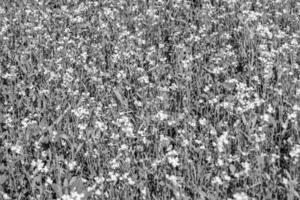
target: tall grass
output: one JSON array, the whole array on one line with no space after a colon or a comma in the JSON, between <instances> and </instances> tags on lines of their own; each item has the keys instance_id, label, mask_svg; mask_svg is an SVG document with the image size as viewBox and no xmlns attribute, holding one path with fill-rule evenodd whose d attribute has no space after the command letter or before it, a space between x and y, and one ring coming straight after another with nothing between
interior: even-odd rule
<instances>
[{"instance_id":1,"label":"tall grass","mask_svg":"<svg viewBox=\"0 0 300 200\"><path fill-rule=\"evenodd\" d=\"M63 200L116 199L231 200L300 199L300 165L299 161L300 151L299 123L300 101L300 37L300 3L296 0L192 0L153 1L149 0L92 1L72 0L49 1L43 0L2 1L0 9L0 195L2 199L34 200L51 199Z\"/></svg>"}]
</instances>

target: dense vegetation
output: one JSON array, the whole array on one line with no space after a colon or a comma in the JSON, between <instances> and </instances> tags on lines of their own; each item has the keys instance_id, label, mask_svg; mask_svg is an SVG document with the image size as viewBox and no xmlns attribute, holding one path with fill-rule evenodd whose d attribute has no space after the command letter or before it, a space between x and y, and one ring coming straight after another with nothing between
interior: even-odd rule
<instances>
[{"instance_id":1,"label":"dense vegetation","mask_svg":"<svg viewBox=\"0 0 300 200\"><path fill-rule=\"evenodd\" d=\"M2 0L0 6L0 199L35 200L47 199L70 200L103 199L206 200L265 200L282 199L293 200L300 199L300 136L299 132L300 112L300 3L295 0L119 0Z\"/></svg>"}]
</instances>

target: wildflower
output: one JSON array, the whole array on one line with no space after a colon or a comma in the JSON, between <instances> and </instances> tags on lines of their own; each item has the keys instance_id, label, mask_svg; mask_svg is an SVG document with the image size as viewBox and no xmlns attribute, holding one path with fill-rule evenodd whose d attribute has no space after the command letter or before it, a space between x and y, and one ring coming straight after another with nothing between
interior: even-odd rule
<instances>
[{"instance_id":1,"label":"wildflower","mask_svg":"<svg viewBox=\"0 0 300 200\"><path fill-rule=\"evenodd\" d=\"M204 118L203 118L199 119L200 126L201 124L203 126L207 124L207 120Z\"/></svg>"},{"instance_id":2,"label":"wildflower","mask_svg":"<svg viewBox=\"0 0 300 200\"><path fill-rule=\"evenodd\" d=\"M169 138L164 136L165 135L160 135L160 142L162 146L169 146L170 142L170 139Z\"/></svg>"},{"instance_id":3,"label":"wildflower","mask_svg":"<svg viewBox=\"0 0 300 200\"><path fill-rule=\"evenodd\" d=\"M142 83L148 84L149 82L149 80L148 76L143 76L139 78L138 77L138 81Z\"/></svg>"},{"instance_id":4,"label":"wildflower","mask_svg":"<svg viewBox=\"0 0 300 200\"><path fill-rule=\"evenodd\" d=\"M289 120L293 120L296 119L297 115L294 111L293 113L289 114L288 117Z\"/></svg>"},{"instance_id":5,"label":"wildflower","mask_svg":"<svg viewBox=\"0 0 300 200\"><path fill-rule=\"evenodd\" d=\"M110 179L109 177L108 181L113 181L114 182L118 180L119 176L119 174L118 173L110 172L109 173Z\"/></svg>"},{"instance_id":6,"label":"wildflower","mask_svg":"<svg viewBox=\"0 0 300 200\"><path fill-rule=\"evenodd\" d=\"M72 112L77 118L82 119L87 116L88 116L90 112L89 111L88 109L82 107L78 107L80 108L74 109L73 108Z\"/></svg>"},{"instance_id":7,"label":"wildflower","mask_svg":"<svg viewBox=\"0 0 300 200\"><path fill-rule=\"evenodd\" d=\"M223 160L219 158L217 162L218 167L219 166L223 166L224 165L224 161Z\"/></svg>"},{"instance_id":8,"label":"wildflower","mask_svg":"<svg viewBox=\"0 0 300 200\"><path fill-rule=\"evenodd\" d=\"M79 194L78 192L74 191L73 192L72 190L71 195L65 194L60 198L63 200L79 200L83 199L85 195L84 194L84 193Z\"/></svg>"},{"instance_id":9,"label":"wildflower","mask_svg":"<svg viewBox=\"0 0 300 200\"><path fill-rule=\"evenodd\" d=\"M288 179L284 178L283 178L282 182L284 185L288 185L289 183Z\"/></svg>"},{"instance_id":10,"label":"wildflower","mask_svg":"<svg viewBox=\"0 0 300 200\"><path fill-rule=\"evenodd\" d=\"M110 161L111 167L113 169L115 169L119 167L120 165L117 161L116 159L112 159L114 160Z\"/></svg>"},{"instance_id":11,"label":"wildflower","mask_svg":"<svg viewBox=\"0 0 300 200\"><path fill-rule=\"evenodd\" d=\"M300 88L297 88L296 91L296 96L299 97L300 95Z\"/></svg>"},{"instance_id":12,"label":"wildflower","mask_svg":"<svg viewBox=\"0 0 300 200\"><path fill-rule=\"evenodd\" d=\"M188 122L189 125L193 127L197 126L196 125L196 121L194 120L192 120Z\"/></svg>"},{"instance_id":13,"label":"wildflower","mask_svg":"<svg viewBox=\"0 0 300 200\"><path fill-rule=\"evenodd\" d=\"M217 177L214 177L211 183L214 185L215 184L219 185L223 184L223 182L220 177L216 176Z\"/></svg>"},{"instance_id":14,"label":"wildflower","mask_svg":"<svg viewBox=\"0 0 300 200\"><path fill-rule=\"evenodd\" d=\"M231 180L231 177L226 174L224 174L224 180L229 181Z\"/></svg>"},{"instance_id":15,"label":"wildflower","mask_svg":"<svg viewBox=\"0 0 300 200\"><path fill-rule=\"evenodd\" d=\"M129 147L125 144L122 144L120 148L121 152L123 150L127 150L128 148Z\"/></svg>"},{"instance_id":16,"label":"wildflower","mask_svg":"<svg viewBox=\"0 0 300 200\"><path fill-rule=\"evenodd\" d=\"M173 185L178 186L179 186L178 182L177 181L177 177L173 175L169 176L170 175L166 174L166 178L170 181L171 181Z\"/></svg>"},{"instance_id":17,"label":"wildflower","mask_svg":"<svg viewBox=\"0 0 300 200\"><path fill-rule=\"evenodd\" d=\"M17 154L21 154L22 150L22 146L21 146L17 144L15 146L14 144L11 148L11 150Z\"/></svg>"},{"instance_id":18,"label":"wildflower","mask_svg":"<svg viewBox=\"0 0 300 200\"><path fill-rule=\"evenodd\" d=\"M217 135L217 133L215 129L211 129L210 132L211 135Z\"/></svg>"},{"instance_id":19,"label":"wildflower","mask_svg":"<svg viewBox=\"0 0 300 200\"><path fill-rule=\"evenodd\" d=\"M267 111L270 113L274 113L275 110L274 109L271 105L269 105Z\"/></svg>"},{"instance_id":20,"label":"wildflower","mask_svg":"<svg viewBox=\"0 0 300 200\"><path fill-rule=\"evenodd\" d=\"M95 124L96 127L100 129L99 130L103 132L107 130L107 125L104 123L100 121L96 121Z\"/></svg>"},{"instance_id":21,"label":"wildflower","mask_svg":"<svg viewBox=\"0 0 300 200\"><path fill-rule=\"evenodd\" d=\"M182 146L185 147L189 145L189 141L186 139L185 138L182 142Z\"/></svg>"},{"instance_id":22,"label":"wildflower","mask_svg":"<svg viewBox=\"0 0 300 200\"><path fill-rule=\"evenodd\" d=\"M4 200L11 200L11 199L6 193L2 192L2 196Z\"/></svg>"},{"instance_id":23,"label":"wildflower","mask_svg":"<svg viewBox=\"0 0 300 200\"><path fill-rule=\"evenodd\" d=\"M263 120L267 122L269 122L270 118L271 117L267 114L264 114L263 116Z\"/></svg>"},{"instance_id":24,"label":"wildflower","mask_svg":"<svg viewBox=\"0 0 300 200\"><path fill-rule=\"evenodd\" d=\"M51 178L49 177L47 177L46 182L46 183L51 185L53 182Z\"/></svg>"},{"instance_id":25,"label":"wildflower","mask_svg":"<svg viewBox=\"0 0 300 200\"><path fill-rule=\"evenodd\" d=\"M74 170L76 165L77 165L76 161L67 162L66 160L66 165L68 166L70 171Z\"/></svg>"},{"instance_id":26,"label":"wildflower","mask_svg":"<svg viewBox=\"0 0 300 200\"><path fill-rule=\"evenodd\" d=\"M294 111L300 111L300 106L296 105L294 105L293 108Z\"/></svg>"},{"instance_id":27,"label":"wildflower","mask_svg":"<svg viewBox=\"0 0 300 200\"><path fill-rule=\"evenodd\" d=\"M143 195L143 199L147 198L146 197L147 191L145 186L141 191L142 195Z\"/></svg>"},{"instance_id":28,"label":"wildflower","mask_svg":"<svg viewBox=\"0 0 300 200\"><path fill-rule=\"evenodd\" d=\"M152 167L156 169L156 168L161 162L161 160L154 160L151 165Z\"/></svg>"},{"instance_id":29,"label":"wildflower","mask_svg":"<svg viewBox=\"0 0 300 200\"><path fill-rule=\"evenodd\" d=\"M244 166L245 172L247 175L250 170L250 166L251 167L250 163L246 162L243 162L242 164L243 168Z\"/></svg>"},{"instance_id":30,"label":"wildflower","mask_svg":"<svg viewBox=\"0 0 300 200\"><path fill-rule=\"evenodd\" d=\"M95 194L99 196L103 194L102 193L100 189L97 189L95 192Z\"/></svg>"},{"instance_id":31,"label":"wildflower","mask_svg":"<svg viewBox=\"0 0 300 200\"><path fill-rule=\"evenodd\" d=\"M179 162L179 161L178 157L168 157L168 162L174 167L176 167L180 165Z\"/></svg>"},{"instance_id":32,"label":"wildflower","mask_svg":"<svg viewBox=\"0 0 300 200\"><path fill-rule=\"evenodd\" d=\"M128 179L127 179L129 184L132 185L136 184L135 183L130 176Z\"/></svg>"},{"instance_id":33,"label":"wildflower","mask_svg":"<svg viewBox=\"0 0 300 200\"><path fill-rule=\"evenodd\" d=\"M177 90L178 88L178 87L174 82L169 88L172 90Z\"/></svg>"},{"instance_id":34,"label":"wildflower","mask_svg":"<svg viewBox=\"0 0 300 200\"><path fill-rule=\"evenodd\" d=\"M103 183L105 179L103 178L105 177L95 177L94 180L95 180L97 184L99 184Z\"/></svg>"},{"instance_id":35,"label":"wildflower","mask_svg":"<svg viewBox=\"0 0 300 200\"><path fill-rule=\"evenodd\" d=\"M295 157L296 157L296 158L300 156L300 145L296 144L290 152L291 153L289 153L292 158Z\"/></svg>"},{"instance_id":36,"label":"wildflower","mask_svg":"<svg viewBox=\"0 0 300 200\"><path fill-rule=\"evenodd\" d=\"M137 107L142 107L143 105L141 101L135 100L134 103Z\"/></svg>"},{"instance_id":37,"label":"wildflower","mask_svg":"<svg viewBox=\"0 0 300 200\"><path fill-rule=\"evenodd\" d=\"M169 116L162 111L159 111L156 115L155 117L159 120L162 121L166 120L168 117Z\"/></svg>"},{"instance_id":38,"label":"wildflower","mask_svg":"<svg viewBox=\"0 0 300 200\"><path fill-rule=\"evenodd\" d=\"M169 120L168 123L169 126L172 126L176 124L176 121L174 120Z\"/></svg>"},{"instance_id":39,"label":"wildflower","mask_svg":"<svg viewBox=\"0 0 300 200\"><path fill-rule=\"evenodd\" d=\"M177 156L179 154L174 150L170 151L167 153L167 156Z\"/></svg>"},{"instance_id":40,"label":"wildflower","mask_svg":"<svg viewBox=\"0 0 300 200\"><path fill-rule=\"evenodd\" d=\"M120 80L121 79L125 79L126 77L126 73L122 70L117 74L117 78Z\"/></svg>"},{"instance_id":41,"label":"wildflower","mask_svg":"<svg viewBox=\"0 0 300 200\"><path fill-rule=\"evenodd\" d=\"M0 14L4 14L5 12L5 11L1 6L0 8Z\"/></svg>"},{"instance_id":42,"label":"wildflower","mask_svg":"<svg viewBox=\"0 0 300 200\"><path fill-rule=\"evenodd\" d=\"M246 193L242 192L240 193L235 193L233 196L235 200L249 200L249 198Z\"/></svg>"},{"instance_id":43,"label":"wildflower","mask_svg":"<svg viewBox=\"0 0 300 200\"><path fill-rule=\"evenodd\" d=\"M225 151L224 150L224 144L228 144L229 142L227 138L228 133L227 132L223 132L225 133L219 137L217 141L218 144L217 148L218 146L218 151L221 152Z\"/></svg>"},{"instance_id":44,"label":"wildflower","mask_svg":"<svg viewBox=\"0 0 300 200\"><path fill-rule=\"evenodd\" d=\"M210 86L205 86L204 91L204 92L208 92L210 90Z\"/></svg>"},{"instance_id":45,"label":"wildflower","mask_svg":"<svg viewBox=\"0 0 300 200\"><path fill-rule=\"evenodd\" d=\"M126 163L130 163L131 160L128 156L125 160Z\"/></svg>"},{"instance_id":46,"label":"wildflower","mask_svg":"<svg viewBox=\"0 0 300 200\"><path fill-rule=\"evenodd\" d=\"M125 125L123 128L122 126L122 131L125 132L127 137L135 137L135 135L133 133L134 129L132 124L129 124Z\"/></svg>"}]
</instances>

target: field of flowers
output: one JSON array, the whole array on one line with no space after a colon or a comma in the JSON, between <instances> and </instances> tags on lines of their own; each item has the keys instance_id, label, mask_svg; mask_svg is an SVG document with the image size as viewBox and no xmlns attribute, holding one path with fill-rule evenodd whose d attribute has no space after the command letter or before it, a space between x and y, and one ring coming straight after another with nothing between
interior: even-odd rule
<instances>
[{"instance_id":1,"label":"field of flowers","mask_svg":"<svg viewBox=\"0 0 300 200\"><path fill-rule=\"evenodd\" d=\"M120 200L276 200L300 200L300 4L298 0L49 0L2 0L0 4L0 199L9 200Z\"/></svg>"}]
</instances>

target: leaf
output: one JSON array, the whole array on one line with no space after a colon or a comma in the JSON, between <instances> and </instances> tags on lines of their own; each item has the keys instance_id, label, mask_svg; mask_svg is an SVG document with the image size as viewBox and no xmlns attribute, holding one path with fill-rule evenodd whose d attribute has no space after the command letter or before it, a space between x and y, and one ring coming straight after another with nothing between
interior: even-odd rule
<instances>
[{"instance_id":1,"label":"leaf","mask_svg":"<svg viewBox=\"0 0 300 200\"><path fill-rule=\"evenodd\" d=\"M69 189L68 186L69 188L69 183L67 178L65 178L63 184L63 192L64 194L68 194L69 193Z\"/></svg>"},{"instance_id":2,"label":"leaf","mask_svg":"<svg viewBox=\"0 0 300 200\"><path fill-rule=\"evenodd\" d=\"M85 188L81 179L82 178L76 177L72 177L74 178L73 183L74 184L70 185L70 189L72 190L75 189L78 193L82 193L85 189Z\"/></svg>"},{"instance_id":3,"label":"leaf","mask_svg":"<svg viewBox=\"0 0 300 200\"><path fill-rule=\"evenodd\" d=\"M63 134L58 134L55 139L56 142L59 138L61 138L65 140L70 144L71 144L70 139L69 141L69 136L65 134L61 133Z\"/></svg>"},{"instance_id":4,"label":"leaf","mask_svg":"<svg viewBox=\"0 0 300 200\"><path fill-rule=\"evenodd\" d=\"M44 117L40 122L39 124L40 128L44 130L48 128L49 125L46 118Z\"/></svg>"},{"instance_id":5,"label":"leaf","mask_svg":"<svg viewBox=\"0 0 300 200\"><path fill-rule=\"evenodd\" d=\"M42 136L39 140L40 143L44 144L48 144L50 140L48 135L46 136Z\"/></svg>"},{"instance_id":6,"label":"leaf","mask_svg":"<svg viewBox=\"0 0 300 200\"><path fill-rule=\"evenodd\" d=\"M299 193L293 188L291 188L291 190L292 194L298 198L299 200L300 196Z\"/></svg>"},{"instance_id":7,"label":"leaf","mask_svg":"<svg viewBox=\"0 0 300 200\"><path fill-rule=\"evenodd\" d=\"M236 167L235 166L231 164L229 167L231 173L234 174L236 170Z\"/></svg>"},{"instance_id":8,"label":"leaf","mask_svg":"<svg viewBox=\"0 0 300 200\"><path fill-rule=\"evenodd\" d=\"M73 176L69 182L69 185L72 187L75 182L76 182L78 177L77 176Z\"/></svg>"},{"instance_id":9,"label":"leaf","mask_svg":"<svg viewBox=\"0 0 300 200\"><path fill-rule=\"evenodd\" d=\"M115 96L118 103L127 108L128 106L127 102L126 102L121 94L122 93L118 90L120 89L116 89L113 91Z\"/></svg>"},{"instance_id":10,"label":"leaf","mask_svg":"<svg viewBox=\"0 0 300 200\"><path fill-rule=\"evenodd\" d=\"M63 195L61 186L57 184L52 184L51 186L54 191L57 195L57 196L61 197Z\"/></svg>"},{"instance_id":11,"label":"leaf","mask_svg":"<svg viewBox=\"0 0 300 200\"><path fill-rule=\"evenodd\" d=\"M5 184L5 181L9 178L5 175L0 175L0 184L1 186L4 182Z\"/></svg>"},{"instance_id":12,"label":"leaf","mask_svg":"<svg viewBox=\"0 0 300 200\"><path fill-rule=\"evenodd\" d=\"M83 146L83 143L81 143L77 146L76 150L75 155L77 155Z\"/></svg>"},{"instance_id":13,"label":"leaf","mask_svg":"<svg viewBox=\"0 0 300 200\"><path fill-rule=\"evenodd\" d=\"M0 167L0 172L3 171L8 171L8 167L7 167L3 164L1 164Z\"/></svg>"}]
</instances>

